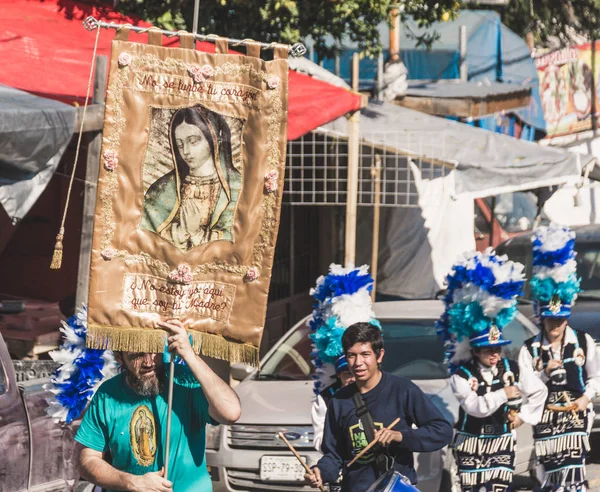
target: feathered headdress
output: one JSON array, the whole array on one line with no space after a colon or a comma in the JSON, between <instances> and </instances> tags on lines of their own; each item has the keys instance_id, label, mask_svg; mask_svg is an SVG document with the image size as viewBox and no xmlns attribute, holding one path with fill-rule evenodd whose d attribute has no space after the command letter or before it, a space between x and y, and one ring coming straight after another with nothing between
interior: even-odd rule
<instances>
[{"instance_id":1,"label":"feathered headdress","mask_svg":"<svg viewBox=\"0 0 600 492\"><path fill-rule=\"evenodd\" d=\"M532 300L535 300L536 312L539 317L569 317L571 313L571 307L575 300L580 289L580 280L576 274L577 265L575 258L576 254L574 250L575 240L575 233L568 228L552 224L548 227L544 226L537 228L532 238L533 248L533 276L530 282Z\"/></svg>"},{"instance_id":2,"label":"feathered headdress","mask_svg":"<svg viewBox=\"0 0 600 492\"><path fill-rule=\"evenodd\" d=\"M485 253L477 252L466 254L460 258L446 278L448 290L444 298L445 310L436 325L438 335L444 343L446 359L451 373L462 363L470 358L470 348L505 345L511 342L502 338L502 329L513 320L517 312L517 297L521 294L524 283L523 265L508 260L506 256L498 256L489 248Z\"/></svg>"},{"instance_id":3,"label":"feathered headdress","mask_svg":"<svg viewBox=\"0 0 600 492\"><path fill-rule=\"evenodd\" d=\"M47 413L57 421L69 423L79 418L100 385L103 381L117 374L118 366L111 351L86 348L87 316L87 309L84 305L77 313L62 324L61 330L64 340L59 350L49 353L53 360L61 364L52 376L51 382L44 387L55 394L48 400Z\"/></svg>"},{"instance_id":4,"label":"feathered headdress","mask_svg":"<svg viewBox=\"0 0 600 492\"><path fill-rule=\"evenodd\" d=\"M370 293L373 287L373 280L368 271L368 266L344 268L340 265L332 264L329 269L329 275L319 277L315 288L309 292L315 299L312 318L307 322L312 332L309 336L313 342L313 349L311 356L316 369L314 391L318 394L335 382L336 365L343 368L343 361L337 361L343 356L342 341L342 336L347 327L355 323L362 322L368 322L380 328L380 324L375 318Z\"/></svg>"}]
</instances>

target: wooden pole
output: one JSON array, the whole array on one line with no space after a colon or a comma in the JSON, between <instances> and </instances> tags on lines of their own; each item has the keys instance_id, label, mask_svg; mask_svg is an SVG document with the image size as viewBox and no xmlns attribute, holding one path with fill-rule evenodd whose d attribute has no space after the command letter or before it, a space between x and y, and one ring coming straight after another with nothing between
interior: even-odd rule
<instances>
[{"instance_id":1,"label":"wooden pole","mask_svg":"<svg viewBox=\"0 0 600 492\"><path fill-rule=\"evenodd\" d=\"M84 197L78 270L78 276L76 293L75 306L80 306L88 301L89 278L94 218L102 141L102 130L92 134L88 143L84 189ZM100 104L105 102L108 62L108 58L104 55L100 55L96 58L92 104Z\"/></svg>"},{"instance_id":2,"label":"wooden pole","mask_svg":"<svg viewBox=\"0 0 600 492\"><path fill-rule=\"evenodd\" d=\"M371 275L373 279L373 288L371 294L372 300L375 301L378 263L379 235L380 227L380 208L381 196L380 192L381 184L381 156L376 153L375 160L375 166L371 171L371 176L373 177L374 195L373 226L372 251L371 266Z\"/></svg>"},{"instance_id":3,"label":"wooden pole","mask_svg":"<svg viewBox=\"0 0 600 492\"><path fill-rule=\"evenodd\" d=\"M398 8L392 8L390 11L390 18L389 41L389 61L395 62L395 61L399 60L400 44L400 17Z\"/></svg>"},{"instance_id":4,"label":"wooden pole","mask_svg":"<svg viewBox=\"0 0 600 492\"><path fill-rule=\"evenodd\" d=\"M368 451L378 442L375 440L373 440L359 453L347 464L347 468L349 468ZM386 427L386 430L391 430L394 426L400 422L400 418L396 418L390 425Z\"/></svg>"},{"instance_id":5,"label":"wooden pole","mask_svg":"<svg viewBox=\"0 0 600 492\"><path fill-rule=\"evenodd\" d=\"M169 373L168 394L168 406L166 430L165 456L164 459L164 478L168 481L169 469L170 443L171 432L172 410L173 396L174 374L174 360L175 354L170 353Z\"/></svg>"},{"instance_id":6,"label":"wooden pole","mask_svg":"<svg viewBox=\"0 0 600 492\"><path fill-rule=\"evenodd\" d=\"M313 473L306 463L301 457L290 442L287 439L283 433L279 432L278 435L281 440L283 440L290 450L302 465L308 474L312 474ZM321 485L320 489L322 492L326 492L326 488L322 485Z\"/></svg>"},{"instance_id":7,"label":"wooden pole","mask_svg":"<svg viewBox=\"0 0 600 492\"><path fill-rule=\"evenodd\" d=\"M356 247L356 231L358 188L359 149L360 137L359 132L360 112L356 111L350 118L349 123L348 156L348 177L346 207L345 242L345 266L355 265ZM355 92L358 92L359 84L359 53L354 53L352 61L352 87Z\"/></svg>"}]
</instances>

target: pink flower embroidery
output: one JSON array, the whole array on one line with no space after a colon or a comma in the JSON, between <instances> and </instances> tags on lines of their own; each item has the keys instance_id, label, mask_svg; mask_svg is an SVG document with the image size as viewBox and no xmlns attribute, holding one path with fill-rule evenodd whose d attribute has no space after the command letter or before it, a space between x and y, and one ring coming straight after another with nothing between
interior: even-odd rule
<instances>
[{"instance_id":1,"label":"pink flower embroidery","mask_svg":"<svg viewBox=\"0 0 600 492\"><path fill-rule=\"evenodd\" d=\"M178 268L174 270L169 273L168 280L175 283L187 284L191 283L193 279L193 275L191 269L188 265L183 264L178 266Z\"/></svg>"},{"instance_id":2,"label":"pink flower embroidery","mask_svg":"<svg viewBox=\"0 0 600 492\"><path fill-rule=\"evenodd\" d=\"M272 76L270 76L267 80L267 85L268 89L275 89L278 87L280 80L278 76L274 75Z\"/></svg>"},{"instance_id":3,"label":"pink flower embroidery","mask_svg":"<svg viewBox=\"0 0 600 492\"><path fill-rule=\"evenodd\" d=\"M106 150L103 155L104 159L104 164L105 168L109 171L113 171L116 169L118 162L117 152L110 150Z\"/></svg>"},{"instance_id":4,"label":"pink flower embroidery","mask_svg":"<svg viewBox=\"0 0 600 492\"><path fill-rule=\"evenodd\" d=\"M278 179L279 175L277 170L271 170L265 174L265 188L268 193L271 193L277 190L278 186Z\"/></svg>"},{"instance_id":5,"label":"pink flower embroidery","mask_svg":"<svg viewBox=\"0 0 600 492\"><path fill-rule=\"evenodd\" d=\"M118 62L119 66L123 67L127 66L131 63L132 59L132 57L129 53L125 52L124 52L120 54L118 58Z\"/></svg>"},{"instance_id":6,"label":"pink flower embroidery","mask_svg":"<svg viewBox=\"0 0 600 492\"><path fill-rule=\"evenodd\" d=\"M101 255L102 256L104 260L109 261L116 255L116 251L114 249L110 248L105 248L107 249L102 250Z\"/></svg>"},{"instance_id":7,"label":"pink flower embroidery","mask_svg":"<svg viewBox=\"0 0 600 492\"><path fill-rule=\"evenodd\" d=\"M249 267L246 273L245 277L248 282L250 282L254 281L259 277L258 270L254 267Z\"/></svg>"},{"instance_id":8,"label":"pink flower embroidery","mask_svg":"<svg viewBox=\"0 0 600 492\"><path fill-rule=\"evenodd\" d=\"M200 84L204 82L204 76L202 73L202 69L200 66L196 65L189 65L188 67L188 71L189 75L193 78L194 82Z\"/></svg>"},{"instance_id":9,"label":"pink flower embroidery","mask_svg":"<svg viewBox=\"0 0 600 492\"><path fill-rule=\"evenodd\" d=\"M210 65L206 64L202 67L201 71L202 75L206 78L211 78L214 74L214 69Z\"/></svg>"}]
</instances>

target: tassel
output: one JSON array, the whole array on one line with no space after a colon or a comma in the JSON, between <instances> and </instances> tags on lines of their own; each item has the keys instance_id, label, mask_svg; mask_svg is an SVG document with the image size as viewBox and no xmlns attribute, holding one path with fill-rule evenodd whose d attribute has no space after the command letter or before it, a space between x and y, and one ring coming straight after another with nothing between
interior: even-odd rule
<instances>
[{"instance_id":1,"label":"tassel","mask_svg":"<svg viewBox=\"0 0 600 492\"><path fill-rule=\"evenodd\" d=\"M61 227L58 234L57 233L56 241L51 263L50 268L56 270L60 269L62 264L63 252L64 228Z\"/></svg>"}]
</instances>

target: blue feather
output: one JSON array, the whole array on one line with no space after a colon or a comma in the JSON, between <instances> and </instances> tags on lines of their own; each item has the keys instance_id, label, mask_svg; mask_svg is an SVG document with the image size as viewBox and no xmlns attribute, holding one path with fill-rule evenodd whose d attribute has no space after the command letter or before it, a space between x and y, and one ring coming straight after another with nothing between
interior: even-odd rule
<instances>
[{"instance_id":1,"label":"blue feather","mask_svg":"<svg viewBox=\"0 0 600 492\"><path fill-rule=\"evenodd\" d=\"M551 267L564 264L575 257L574 248L575 240L571 239L566 243L564 247L558 250L550 251L540 251L543 245L539 238L535 238L533 241L533 266L542 266Z\"/></svg>"},{"instance_id":2,"label":"blue feather","mask_svg":"<svg viewBox=\"0 0 600 492\"><path fill-rule=\"evenodd\" d=\"M74 353L72 364L74 368L65 382L58 382L63 366L59 367L54 373L51 380L57 392L55 398L67 411L66 423L70 423L81 416L93 394L93 390L97 382L101 381L104 377L103 372L105 361L103 357L106 351L86 348L80 354L76 344L69 343L65 340L61 347ZM67 321L68 328L80 339L79 343L84 345L87 328L81 318L85 318L87 311L84 305L78 315L70 317Z\"/></svg>"}]
</instances>

